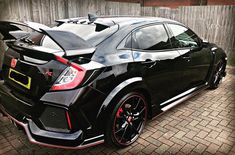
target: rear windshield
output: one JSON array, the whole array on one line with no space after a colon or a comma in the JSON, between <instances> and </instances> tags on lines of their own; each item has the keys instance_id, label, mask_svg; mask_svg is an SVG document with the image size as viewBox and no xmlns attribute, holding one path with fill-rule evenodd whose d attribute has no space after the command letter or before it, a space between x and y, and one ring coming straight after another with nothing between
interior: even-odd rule
<instances>
[{"instance_id":1,"label":"rear windshield","mask_svg":"<svg viewBox=\"0 0 235 155\"><path fill-rule=\"evenodd\" d=\"M118 26L116 25L97 31L97 25L93 24L77 24L69 23L65 23L57 27L53 27L52 29L59 30L68 31L73 33L80 37L86 41L93 46L96 46L114 33L118 30ZM42 46L55 49L60 49L60 47L52 40L47 36L46 36L42 39L41 44Z\"/></svg>"}]
</instances>

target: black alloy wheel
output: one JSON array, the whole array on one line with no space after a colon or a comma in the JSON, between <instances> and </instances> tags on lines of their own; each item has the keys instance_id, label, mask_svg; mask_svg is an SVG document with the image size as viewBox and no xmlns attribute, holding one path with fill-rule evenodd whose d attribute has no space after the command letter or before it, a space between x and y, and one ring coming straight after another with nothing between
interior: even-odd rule
<instances>
[{"instance_id":1,"label":"black alloy wheel","mask_svg":"<svg viewBox=\"0 0 235 155\"><path fill-rule=\"evenodd\" d=\"M134 92L128 94L119 101L115 108L113 112L111 121L110 126L111 130L108 130L112 133L107 133L110 135L110 139L114 145L118 146L126 146L130 145L137 140L145 125L147 118L147 104L145 99L144 96L138 93Z\"/></svg>"},{"instance_id":2,"label":"black alloy wheel","mask_svg":"<svg viewBox=\"0 0 235 155\"><path fill-rule=\"evenodd\" d=\"M210 86L211 89L215 89L218 88L218 87L222 81L222 80L224 76L225 66L226 66L224 61L221 60L218 64L214 73Z\"/></svg>"}]
</instances>

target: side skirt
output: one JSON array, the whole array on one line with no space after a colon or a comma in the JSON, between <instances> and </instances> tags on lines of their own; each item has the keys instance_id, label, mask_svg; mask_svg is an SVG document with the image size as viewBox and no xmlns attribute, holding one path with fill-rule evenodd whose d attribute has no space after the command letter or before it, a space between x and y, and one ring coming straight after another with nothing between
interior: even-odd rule
<instances>
[{"instance_id":1,"label":"side skirt","mask_svg":"<svg viewBox=\"0 0 235 155\"><path fill-rule=\"evenodd\" d=\"M153 118L154 118L162 114L173 107L181 103L194 96L200 92L208 88L209 87L208 83L206 83L197 87L192 88L172 98L160 104L161 110L160 108L160 113L155 115Z\"/></svg>"}]
</instances>

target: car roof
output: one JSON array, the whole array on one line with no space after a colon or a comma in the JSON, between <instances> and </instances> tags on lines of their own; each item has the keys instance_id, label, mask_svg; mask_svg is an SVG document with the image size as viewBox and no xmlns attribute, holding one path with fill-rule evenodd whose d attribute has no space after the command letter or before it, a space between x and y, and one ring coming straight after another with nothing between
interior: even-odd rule
<instances>
[{"instance_id":1,"label":"car roof","mask_svg":"<svg viewBox=\"0 0 235 155\"><path fill-rule=\"evenodd\" d=\"M151 17L135 16L102 16L97 18L98 19L101 21L105 22L110 21L112 21L117 24L122 25L127 25L142 24L146 24L156 22L168 22L182 24L178 22L177 21L165 18L157 17Z\"/></svg>"},{"instance_id":2,"label":"car roof","mask_svg":"<svg viewBox=\"0 0 235 155\"><path fill-rule=\"evenodd\" d=\"M152 23L157 22L168 22L182 24L182 23L177 22L177 21L165 18L158 17L154 17L138 16L97 16L99 17L95 17L94 23L98 23L99 24L108 26L112 26L116 24L118 24L121 28L122 26L139 25L143 25ZM76 23L81 20L87 20L88 23L89 21L87 17L77 17L79 18L75 18L65 19L57 20L56 22L60 23L69 22Z\"/></svg>"},{"instance_id":3,"label":"car roof","mask_svg":"<svg viewBox=\"0 0 235 155\"><path fill-rule=\"evenodd\" d=\"M173 21L173 20L165 18L158 17L154 17L138 16L102 16L97 18L100 18L112 20L116 23L118 23L130 21L162 21L160 22L167 21Z\"/></svg>"}]
</instances>

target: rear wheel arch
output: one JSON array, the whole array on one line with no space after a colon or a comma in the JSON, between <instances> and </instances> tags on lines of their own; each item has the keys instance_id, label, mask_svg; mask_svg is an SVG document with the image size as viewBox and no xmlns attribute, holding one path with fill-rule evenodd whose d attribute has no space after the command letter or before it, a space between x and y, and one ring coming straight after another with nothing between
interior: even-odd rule
<instances>
[{"instance_id":1,"label":"rear wheel arch","mask_svg":"<svg viewBox=\"0 0 235 155\"><path fill-rule=\"evenodd\" d=\"M126 95L127 94L131 92L134 92L142 94L146 100L148 109L148 118L150 118L151 112L151 96L141 77L141 80L139 81L134 82L127 85L118 91L115 95L116 96L112 96L112 98L110 98L108 103L105 103L105 100L101 106L96 118L97 118L97 122L100 122L101 124L105 124L103 123L101 123L105 121L109 118L110 112L111 114L113 110L116 105L116 102ZM110 97L108 95L106 99ZM100 127L103 128L103 125ZM116 87L117 88L119 85Z\"/></svg>"}]
</instances>

